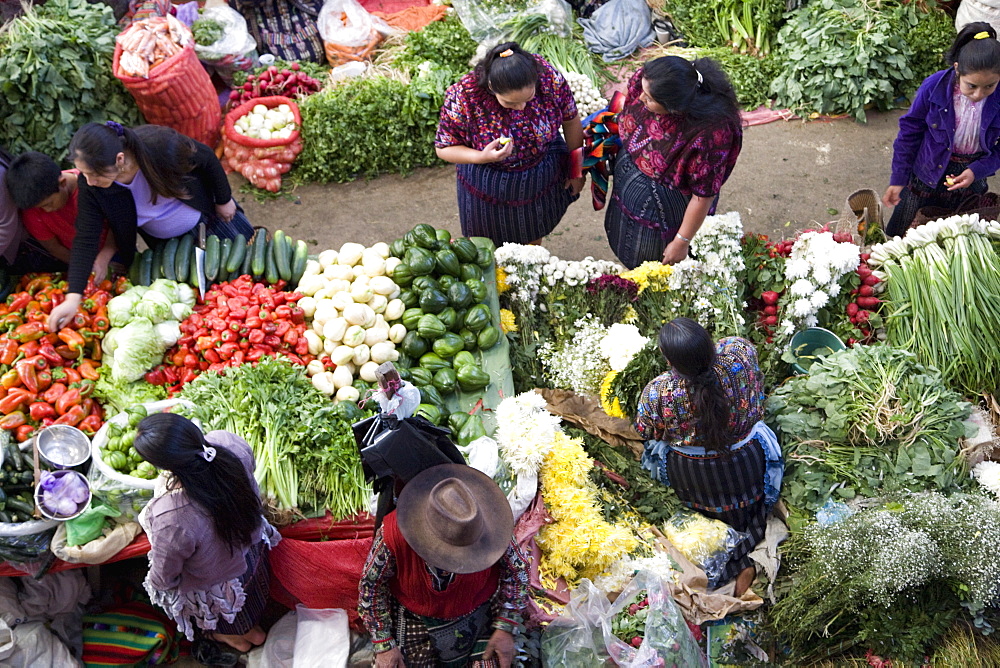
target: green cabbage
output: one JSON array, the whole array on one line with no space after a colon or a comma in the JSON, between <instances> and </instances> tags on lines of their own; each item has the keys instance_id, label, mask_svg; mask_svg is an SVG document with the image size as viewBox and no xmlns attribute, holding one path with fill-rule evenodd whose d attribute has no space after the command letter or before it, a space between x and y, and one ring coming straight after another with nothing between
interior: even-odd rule
<instances>
[{"instance_id":1,"label":"green cabbage","mask_svg":"<svg viewBox=\"0 0 1000 668\"><path fill-rule=\"evenodd\" d=\"M181 336L178 320L168 320L155 325L156 334L161 346L164 351L175 344Z\"/></svg>"},{"instance_id":2,"label":"green cabbage","mask_svg":"<svg viewBox=\"0 0 1000 668\"><path fill-rule=\"evenodd\" d=\"M134 306L141 298L134 290L130 289L124 293L115 297L109 301L107 306L110 323L114 327L122 327L131 319Z\"/></svg>"},{"instance_id":3,"label":"green cabbage","mask_svg":"<svg viewBox=\"0 0 1000 668\"><path fill-rule=\"evenodd\" d=\"M151 320L144 317L136 317L127 325L121 329L117 336L118 344L113 355L112 372L112 380L132 382L142 378L146 371L161 362L165 350Z\"/></svg>"},{"instance_id":4,"label":"green cabbage","mask_svg":"<svg viewBox=\"0 0 1000 668\"><path fill-rule=\"evenodd\" d=\"M172 299L161 292L151 289L137 302L133 308L133 312L136 316L149 319L153 324L159 323L171 318Z\"/></svg>"}]
</instances>

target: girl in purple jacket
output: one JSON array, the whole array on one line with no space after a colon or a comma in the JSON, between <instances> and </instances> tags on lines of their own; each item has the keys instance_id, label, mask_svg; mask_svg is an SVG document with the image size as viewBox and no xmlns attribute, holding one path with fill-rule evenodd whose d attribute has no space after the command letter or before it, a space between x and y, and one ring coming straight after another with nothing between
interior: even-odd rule
<instances>
[{"instance_id":1,"label":"girl in purple jacket","mask_svg":"<svg viewBox=\"0 0 1000 668\"><path fill-rule=\"evenodd\" d=\"M993 95L1000 80L1000 46L995 29L987 23L977 22L965 25L945 57L952 67L933 74L922 83L908 112L899 119L900 130L895 141L890 184L883 197L883 204L895 207L886 229L887 236L904 235L921 206L935 206L956 209L968 195L986 193L986 179L1000 169L1000 97Z\"/></svg>"}]
</instances>

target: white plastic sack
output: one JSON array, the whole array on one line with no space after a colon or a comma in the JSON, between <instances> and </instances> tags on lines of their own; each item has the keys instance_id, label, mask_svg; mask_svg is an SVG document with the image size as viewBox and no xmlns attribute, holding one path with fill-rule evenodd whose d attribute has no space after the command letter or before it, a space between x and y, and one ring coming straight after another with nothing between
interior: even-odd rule
<instances>
[{"instance_id":1,"label":"white plastic sack","mask_svg":"<svg viewBox=\"0 0 1000 668\"><path fill-rule=\"evenodd\" d=\"M256 50L257 46L248 29L246 21L242 14L227 5L207 7L199 18L206 19L213 19L222 24L224 31L222 37L211 45L205 46L194 44L195 51L200 60L210 62L220 60L228 56L242 56Z\"/></svg>"},{"instance_id":2,"label":"white plastic sack","mask_svg":"<svg viewBox=\"0 0 1000 668\"><path fill-rule=\"evenodd\" d=\"M362 47L371 40L371 32L375 26L374 19L357 0L326 0L321 8L317 23L320 34L324 41L344 46L355 47ZM346 21L341 19L342 14L346 14Z\"/></svg>"},{"instance_id":3,"label":"white plastic sack","mask_svg":"<svg viewBox=\"0 0 1000 668\"><path fill-rule=\"evenodd\" d=\"M533 500L538 490L538 481L537 472L518 474L514 488L506 495L512 511L515 523L526 510Z\"/></svg>"},{"instance_id":4,"label":"white plastic sack","mask_svg":"<svg viewBox=\"0 0 1000 668\"><path fill-rule=\"evenodd\" d=\"M312 668L316 666L327 668L346 668L351 645L347 613L342 609L309 609L300 604L296 606L297 621L294 651L293 668Z\"/></svg>"},{"instance_id":5,"label":"white plastic sack","mask_svg":"<svg viewBox=\"0 0 1000 668\"><path fill-rule=\"evenodd\" d=\"M264 645L255 648L248 654L247 668L293 668L296 637L297 613L291 610L275 623L269 631Z\"/></svg>"},{"instance_id":6,"label":"white plastic sack","mask_svg":"<svg viewBox=\"0 0 1000 668\"><path fill-rule=\"evenodd\" d=\"M12 627L27 621L27 615L20 603L18 597L18 591L15 578L5 577L0 577L0 623L4 623ZM0 652L2 652L3 640L0 638ZM0 659L2 659L2 653L0 653Z\"/></svg>"},{"instance_id":7,"label":"white plastic sack","mask_svg":"<svg viewBox=\"0 0 1000 668\"><path fill-rule=\"evenodd\" d=\"M400 419L412 417L421 402L419 389L407 381L402 381L401 386L391 399L387 399L384 393L380 390L376 390L372 396L378 403L382 413L395 416ZM350 63L359 65L365 66L361 63Z\"/></svg>"},{"instance_id":8,"label":"white plastic sack","mask_svg":"<svg viewBox=\"0 0 1000 668\"><path fill-rule=\"evenodd\" d=\"M28 622L9 630L11 638L6 645L2 644L7 633L2 631L6 624L0 620L0 660L3 666L49 666L63 668L71 668L83 665L55 635L47 629L43 622Z\"/></svg>"},{"instance_id":9,"label":"white plastic sack","mask_svg":"<svg viewBox=\"0 0 1000 668\"><path fill-rule=\"evenodd\" d=\"M487 436L483 436L474 440L466 446L457 446L470 466L492 478L496 473L499 466L499 459L498 446L495 440Z\"/></svg>"},{"instance_id":10,"label":"white plastic sack","mask_svg":"<svg viewBox=\"0 0 1000 668\"><path fill-rule=\"evenodd\" d=\"M1000 0L963 0L956 13L955 20L956 31L960 31L966 24L974 22L986 22L992 25L1000 33Z\"/></svg>"}]
</instances>

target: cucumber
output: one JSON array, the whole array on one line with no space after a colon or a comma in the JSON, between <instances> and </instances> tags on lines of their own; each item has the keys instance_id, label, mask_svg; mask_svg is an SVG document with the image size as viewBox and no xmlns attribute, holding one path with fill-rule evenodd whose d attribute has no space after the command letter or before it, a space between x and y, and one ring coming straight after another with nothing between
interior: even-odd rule
<instances>
[{"instance_id":1,"label":"cucumber","mask_svg":"<svg viewBox=\"0 0 1000 668\"><path fill-rule=\"evenodd\" d=\"M197 264L196 249L193 243L189 259L189 266L188 283L197 289L199 284L198 279L199 277ZM206 285L209 283L207 280Z\"/></svg>"},{"instance_id":2,"label":"cucumber","mask_svg":"<svg viewBox=\"0 0 1000 668\"><path fill-rule=\"evenodd\" d=\"M161 274L169 280L176 280L176 257L179 245L179 237L174 237L167 240L164 246Z\"/></svg>"},{"instance_id":3,"label":"cucumber","mask_svg":"<svg viewBox=\"0 0 1000 668\"><path fill-rule=\"evenodd\" d=\"M264 275L266 267L267 237L267 231L263 228L258 228L253 237L250 255L252 256L251 269L254 279L258 279Z\"/></svg>"},{"instance_id":4,"label":"cucumber","mask_svg":"<svg viewBox=\"0 0 1000 668\"><path fill-rule=\"evenodd\" d=\"M296 286L304 273L305 268L308 260L308 244L303 240L298 240L294 251L291 270L291 283L292 287Z\"/></svg>"},{"instance_id":5,"label":"cucumber","mask_svg":"<svg viewBox=\"0 0 1000 668\"><path fill-rule=\"evenodd\" d=\"M163 270L163 261L165 252L166 244L164 241L158 241L153 249L153 262L151 270L151 280L155 280L164 277Z\"/></svg>"},{"instance_id":6,"label":"cucumber","mask_svg":"<svg viewBox=\"0 0 1000 668\"><path fill-rule=\"evenodd\" d=\"M206 249L205 262L204 261L206 279L210 283L214 282L218 276L220 263L221 251L221 245L219 237L212 235L208 235L205 242Z\"/></svg>"},{"instance_id":7,"label":"cucumber","mask_svg":"<svg viewBox=\"0 0 1000 668\"><path fill-rule=\"evenodd\" d=\"M268 245L265 273L265 278L266 282L273 285L280 279L276 258L276 247L280 245L279 240L276 235Z\"/></svg>"},{"instance_id":8,"label":"cucumber","mask_svg":"<svg viewBox=\"0 0 1000 668\"><path fill-rule=\"evenodd\" d=\"M249 275L251 271L252 257L251 249L247 246L241 266L239 270L240 275Z\"/></svg>"},{"instance_id":9,"label":"cucumber","mask_svg":"<svg viewBox=\"0 0 1000 668\"><path fill-rule=\"evenodd\" d=\"M276 230L272 240L272 245L278 272L280 278L287 281L291 277L290 259L291 261L290 253L285 254L288 249L285 242L287 235L281 230Z\"/></svg>"},{"instance_id":10,"label":"cucumber","mask_svg":"<svg viewBox=\"0 0 1000 668\"><path fill-rule=\"evenodd\" d=\"M191 232L180 237L175 258L175 269L176 281L185 282L189 279L194 243L194 237Z\"/></svg>"},{"instance_id":11,"label":"cucumber","mask_svg":"<svg viewBox=\"0 0 1000 668\"><path fill-rule=\"evenodd\" d=\"M232 243L232 239L222 239L220 246L220 259L218 271L218 281L222 282L230 279L228 277L229 273L227 267L226 269L227 259L231 253Z\"/></svg>"},{"instance_id":12,"label":"cucumber","mask_svg":"<svg viewBox=\"0 0 1000 668\"><path fill-rule=\"evenodd\" d=\"M27 503L16 497L8 497L5 509L9 512L13 512L28 517L32 516L34 512L34 506Z\"/></svg>"},{"instance_id":13,"label":"cucumber","mask_svg":"<svg viewBox=\"0 0 1000 668\"><path fill-rule=\"evenodd\" d=\"M237 234L232 242L231 249L226 262L226 269L230 274L240 270L247 248L246 249L247 239L241 234Z\"/></svg>"},{"instance_id":14,"label":"cucumber","mask_svg":"<svg viewBox=\"0 0 1000 668\"><path fill-rule=\"evenodd\" d=\"M142 253L136 252L133 257L133 261L129 269L129 279L133 286L139 284L141 261Z\"/></svg>"},{"instance_id":15,"label":"cucumber","mask_svg":"<svg viewBox=\"0 0 1000 668\"><path fill-rule=\"evenodd\" d=\"M152 273L155 252L151 249L148 248L142 252L140 260L139 284L147 287L153 282Z\"/></svg>"},{"instance_id":16,"label":"cucumber","mask_svg":"<svg viewBox=\"0 0 1000 668\"><path fill-rule=\"evenodd\" d=\"M279 261L279 274L282 280L288 282L291 280L292 272L292 265L294 257L295 244L291 238L287 235L283 238L282 249L283 251L282 256L286 259L287 273L283 271L281 263Z\"/></svg>"},{"instance_id":17,"label":"cucumber","mask_svg":"<svg viewBox=\"0 0 1000 668\"><path fill-rule=\"evenodd\" d=\"M24 471L26 463L18 448L17 444L13 442L9 442L5 448L5 461L11 465L16 472Z\"/></svg>"}]
</instances>

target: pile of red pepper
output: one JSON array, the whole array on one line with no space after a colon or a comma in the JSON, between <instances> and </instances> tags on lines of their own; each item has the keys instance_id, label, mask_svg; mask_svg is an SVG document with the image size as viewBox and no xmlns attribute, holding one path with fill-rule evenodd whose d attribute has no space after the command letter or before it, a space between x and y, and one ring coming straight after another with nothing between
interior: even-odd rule
<instances>
[{"instance_id":1,"label":"pile of red pepper","mask_svg":"<svg viewBox=\"0 0 1000 668\"><path fill-rule=\"evenodd\" d=\"M303 334L306 328L304 311L295 304L303 295L297 292L282 292L283 280L274 285L253 282L249 276L244 275L232 281L215 284L205 295L204 303L196 306L191 316L181 323L182 338L165 355L164 362L147 373L144 380L155 385L169 385L171 394L177 391L204 371L220 371L228 367L255 362L264 356L282 356L297 364L305 365L315 357L308 353L308 346Z\"/></svg>"},{"instance_id":2,"label":"pile of red pepper","mask_svg":"<svg viewBox=\"0 0 1000 668\"><path fill-rule=\"evenodd\" d=\"M52 309L64 300L66 283L49 274L25 275L19 285L19 291L10 295L5 303L0 306L0 428L14 431L18 442L26 441L37 429L54 424L73 425L91 436L102 426L102 409L92 397L101 357L100 339L110 326L106 306L113 293L119 294L129 287L123 278L116 283L104 281L98 286L89 285L79 309L70 325L55 333L47 332L46 322Z\"/></svg>"}]
</instances>

